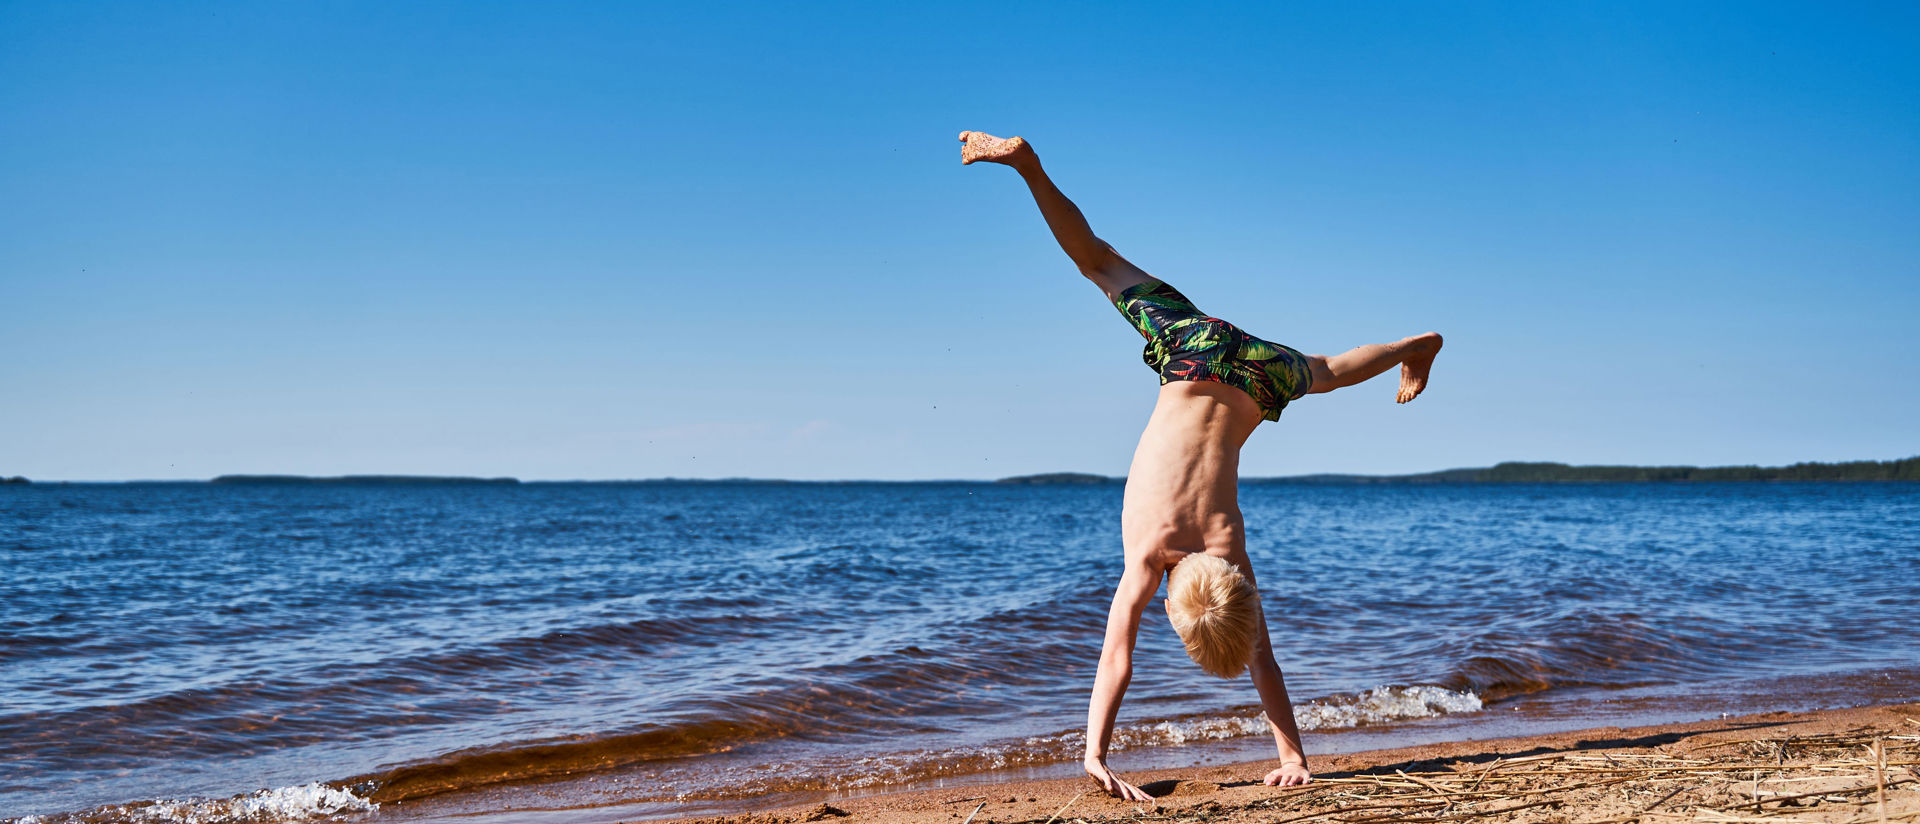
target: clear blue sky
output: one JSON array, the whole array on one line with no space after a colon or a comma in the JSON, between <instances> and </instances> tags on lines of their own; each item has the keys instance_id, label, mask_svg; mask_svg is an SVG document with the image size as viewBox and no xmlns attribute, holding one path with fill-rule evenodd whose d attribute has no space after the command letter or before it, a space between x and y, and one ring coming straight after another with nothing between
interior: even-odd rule
<instances>
[{"instance_id":1,"label":"clear blue sky","mask_svg":"<svg viewBox=\"0 0 1920 824\"><path fill-rule=\"evenodd\" d=\"M1026 4L110 3L0 2L0 473L50 479L202 478L225 472L501 474L540 479L652 477L979 478L1062 469L1122 474L1155 395L1137 336L1064 259L1008 169L957 164L958 130L1026 135L1102 234L1132 259L1256 334L1319 353L1434 329L1449 337L1427 396L1398 408L1391 379L1299 402L1248 446L1246 474L1416 471L1515 460L1710 464L1902 457L1920 452L1915 336L1920 310L1920 17L1912 4Z\"/></svg>"}]
</instances>

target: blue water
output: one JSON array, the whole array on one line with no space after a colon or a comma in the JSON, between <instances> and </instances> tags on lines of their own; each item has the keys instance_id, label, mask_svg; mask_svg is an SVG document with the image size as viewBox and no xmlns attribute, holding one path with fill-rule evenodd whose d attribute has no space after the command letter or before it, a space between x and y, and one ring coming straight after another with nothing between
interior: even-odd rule
<instances>
[{"instance_id":1,"label":"blue water","mask_svg":"<svg viewBox=\"0 0 1920 824\"><path fill-rule=\"evenodd\" d=\"M416 799L508 788L563 772L594 777L593 804L726 799L821 788L870 787L993 768L1074 760L1108 600L1118 573L1120 485L646 483L398 486L83 484L0 488L0 818L335 781L394 817ZM1506 707L1584 715L1612 701L1712 716L1735 694L1746 710L1805 705L1812 682L1825 703L1913 699L1920 686L1920 486L1899 484L1341 485L1245 484L1241 501L1276 648L1305 725L1325 736L1442 716L1469 725ZM1120 739L1135 751L1260 732L1252 686L1204 677L1150 609ZM92 818L158 816L165 808L106 807Z\"/></svg>"}]
</instances>

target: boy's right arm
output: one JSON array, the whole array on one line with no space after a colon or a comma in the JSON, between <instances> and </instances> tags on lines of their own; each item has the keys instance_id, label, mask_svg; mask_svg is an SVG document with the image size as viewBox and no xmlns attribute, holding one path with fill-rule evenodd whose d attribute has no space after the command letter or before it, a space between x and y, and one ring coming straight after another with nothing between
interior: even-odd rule
<instances>
[{"instance_id":1,"label":"boy's right arm","mask_svg":"<svg viewBox=\"0 0 1920 824\"><path fill-rule=\"evenodd\" d=\"M1108 618L1105 637L1088 714L1087 747L1083 767L1109 794L1131 801L1151 802L1152 796L1119 778L1105 762L1119 705L1131 678L1133 649L1142 612L1159 588L1161 575L1143 561L1129 563L1116 590Z\"/></svg>"},{"instance_id":2,"label":"boy's right arm","mask_svg":"<svg viewBox=\"0 0 1920 824\"><path fill-rule=\"evenodd\" d=\"M1250 669L1253 681L1274 734L1282 765L1265 776L1263 783L1278 786L1290 786L1311 783L1313 778L1307 763L1289 696L1284 683L1284 674L1274 658L1263 609L1259 617L1259 632Z\"/></svg>"}]
</instances>

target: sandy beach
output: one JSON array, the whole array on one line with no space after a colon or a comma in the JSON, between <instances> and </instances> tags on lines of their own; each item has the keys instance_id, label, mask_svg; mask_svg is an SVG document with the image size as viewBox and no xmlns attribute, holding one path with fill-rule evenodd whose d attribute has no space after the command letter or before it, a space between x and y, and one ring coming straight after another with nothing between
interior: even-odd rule
<instances>
[{"instance_id":1,"label":"sandy beach","mask_svg":"<svg viewBox=\"0 0 1920 824\"><path fill-rule=\"evenodd\" d=\"M1292 788L1264 787L1258 779L1276 763L1265 761L1126 774L1157 797L1157 806L1130 804L1103 796L1086 780L1025 781L864 797L738 816L679 819L687 824L789 824L828 820L850 824L988 824L1131 821L1287 824L1291 822L1571 822L1575 824L1624 824L1631 821L1770 822L1867 822L1920 820L1920 702L1848 709L1768 713L1708 721L1628 728L1604 727L1573 732L1387 749L1314 758L1315 784Z\"/></svg>"}]
</instances>

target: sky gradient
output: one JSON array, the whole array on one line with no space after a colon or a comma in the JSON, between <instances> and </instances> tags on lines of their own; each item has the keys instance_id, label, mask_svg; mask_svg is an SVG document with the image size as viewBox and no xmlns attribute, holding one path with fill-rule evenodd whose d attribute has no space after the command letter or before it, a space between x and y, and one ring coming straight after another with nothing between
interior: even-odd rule
<instances>
[{"instance_id":1,"label":"sky gradient","mask_svg":"<svg viewBox=\"0 0 1920 824\"><path fill-rule=\"evenodd\" d=\"M1914 5L1436 4L1022 4L968 5L433 3L0 3L0 474L55 480L196 478L245 472L511 475L535 480L677 477L984 478L1064 469L1122 475L1156 392L1136 334L1063 257L1009 169L958 165L960 129L1027 136L1103 238L1214 314L1297 349L1325 353L1433 329L1448 337L1426 396L1396 407L1392 377L1296 403L1248 444L1244 475L1421 471L1510 460L1707 465L1906 457L1920 452L1913 340L1920 300L1920 19Z\"/></svg>"}]
</instances>

